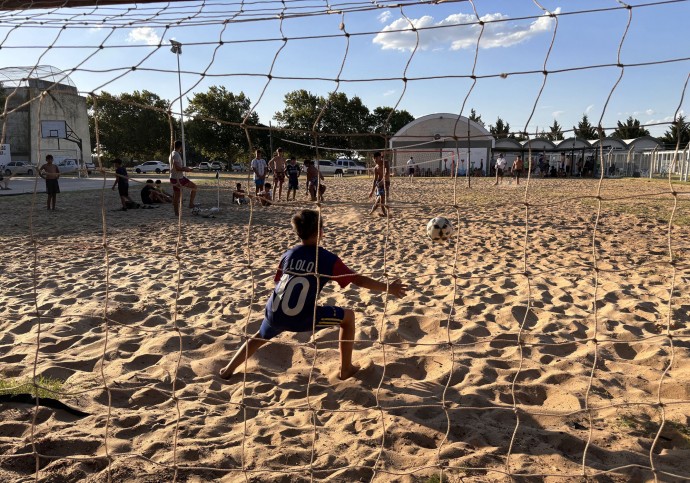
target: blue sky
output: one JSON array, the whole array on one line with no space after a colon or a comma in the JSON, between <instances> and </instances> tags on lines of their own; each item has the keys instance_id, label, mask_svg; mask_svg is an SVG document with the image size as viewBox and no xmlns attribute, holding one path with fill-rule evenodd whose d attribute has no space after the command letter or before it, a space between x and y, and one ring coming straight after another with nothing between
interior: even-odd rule
<instances>
[{"instance_id":1,"label":"blue sky","mask_svg":"<svg viewBox=\"0 0 690 483\"><path fill-rule=\"evenodd\" d=\"M243 91L254 102L262 123L269 123L275 112L282 109L284 93L301 88L324 96L334 89L361 97L368 108L397 105L418 117L436 112L458 113L473 81L466 78L409 80L405 92L401 76L410 78L471 75L480 26L456 24L476 21L471 2L412 4L402 7L369 9L372 3L330 3L333 10L363 8L341 14L296 16L307 11L323 13L324 1L248 3L242 15L232 11L228 1L210 0L200 9L200 2L176 4L163 11L164 4L143 5L129 11L121 6L52 11L3 12L0 16L0 34L3 66L49 64L61 69L79 68L70 76L83 93L101 88L112 93L148 89L169 100L178 98L177 61L167 42L172 38L184 44L181 60L183 90L204 91L211 85L224 85L233 92ZM473 107L489 125L500 115L515 130L524 130L543 82L543 74L516 75L521 71L542 70L556 24L533 1L476 1L477 14L486 22L475 70L477 76L509 74L506 78L495 77L479 79L468 100L464 115ZM557 33L547 64L548 71L617 63L618 47L627 25L629 12L625 9L574 14L570 12L621 7L618 1L539 2L547 10L558 14ZM632 115L644 124L671 121L678 106L690 68L690 60L627 68L604 113L603 126L610 127ZM550 74L528 127L531 132L548 128L556 118L564 129L571 129L586 112L594 125L602 115L607 98L621 71L615 66ZM690 3L684 1L632 9L632 20L620 55L624 64L665 61L690 57L685 27L690 14ZM651 134L662 135L668 126L650 127ZM690 92L680 108L687 114ZM266 79L272 67L273 76L299 79ZM284 4L286 18L280 23L278 16ZM419 45L410 25L419 28ZM337 77L342 67L340 86L331 80ZM130 67L142 63L139 70L131 72Z\"/></svg>"}]
</instances>

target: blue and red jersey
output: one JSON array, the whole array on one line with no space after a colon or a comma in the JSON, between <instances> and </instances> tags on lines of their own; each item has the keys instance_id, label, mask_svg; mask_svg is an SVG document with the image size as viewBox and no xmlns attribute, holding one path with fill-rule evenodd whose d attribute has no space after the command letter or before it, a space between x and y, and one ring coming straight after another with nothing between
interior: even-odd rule
<instances>
[{"instance_id":1,"label":"blue and red jersey","mask_svg":"<svg viewBox=\"0 0 690 483\"><path fill-rule=\"evenodd\" d=\"M321 247L318 248L318 267L317 263L317 246L299 245L287 251L283 256L275 276L276 286L266 305L265 318L269 325L285 327L292 325L289 323L312 320L317 297L324 285L331 280L335 281L343 288L353 281L355 273L346 266L338 256Z\"/></svg>"}]
</instances>

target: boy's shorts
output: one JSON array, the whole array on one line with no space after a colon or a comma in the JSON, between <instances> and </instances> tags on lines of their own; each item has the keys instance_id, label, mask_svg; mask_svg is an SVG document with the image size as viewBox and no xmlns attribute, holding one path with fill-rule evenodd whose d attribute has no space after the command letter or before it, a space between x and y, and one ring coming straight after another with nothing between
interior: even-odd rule
<instances>
[{"instance_id":1,"label":"boy's shorts","mask_svg":"<svg viewBox=\"0 0 690 483\"><path fill-rule=\"evenodd\" d=\"M288 182L288 189L298 190L299 188L299 184L297 179L289 179Z\"/></svg>"},{"instance_id":2,"label":"boy's shorts","mask_svg":"<svg viewBox=\"0 0 690 483\"><path fill-rule=\"evenodd\" d=\"M173 191L175 192L179 192L181 191L181 187L187 186L190 184L190 180L188 178L184 177L183 178L177 179L170 179L170 183L172 184Z\"/></svg>"},{"instance_id":3,"label":"boy's shorts","mask_svg":"<svg viewBox=\"0 0 690 483\"><path fill-rule=\"evenodd\" d=\"M264 184L265 180L263 179L255 179L254 182L257 187L262 187Z\"/></svg>"},{"instance_id":4,"label":"boy's shorts","mask_svg":"<svg viewBox=\"0 0 690 483\"><path fill-rule=\"evenodd\" d=\"M319 330L331 327L339 326L344 319L345 313L343 308L336 306L317 306L316 311L316 323L314 328L313 320L311 316L303 320L299 320L291 321L290 325L286 326L275 324L271 325L265 317L260 328L260 336L262 339L269 340L285 331L294 332L310 332L313 330Z\"/></svg>"}]
</instances>

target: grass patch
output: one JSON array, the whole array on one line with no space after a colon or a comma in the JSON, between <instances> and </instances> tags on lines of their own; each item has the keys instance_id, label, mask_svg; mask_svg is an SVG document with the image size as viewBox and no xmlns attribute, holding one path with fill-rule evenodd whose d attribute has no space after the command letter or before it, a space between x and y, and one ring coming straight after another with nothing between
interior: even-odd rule
<instances>
[{"instance_id":1,"label":"grass patch","mask_svg":"<svg viewBox=\"0 0 690 483\"><path fill-rule=\"evenodd\" d=\"M32 378L14 379L0 379L0 395L7 395L30 394L35 397L44 398L50 398L57 399L61 392L64 384L64 381L47 377L39 376L36 381L38 387L34 386Z\"/></svg>"},{"instance_id":2,"label":"grass patch","mask_svg":"<svg viewBox=\"0 0 690 483\"><path fill-rule=\"evenodd\" d=\"M626 414L616 418L619 426L629 429L631 434L635 436L642 437L653 438L659 430L659 423L652 420L646 415L639 415L637 416ZM665 422L662 438L668 441L675 438L676 440L681 442L680 446L684 448L690 448L690 425L671 420Z\"/></svg>"}]
</instances>

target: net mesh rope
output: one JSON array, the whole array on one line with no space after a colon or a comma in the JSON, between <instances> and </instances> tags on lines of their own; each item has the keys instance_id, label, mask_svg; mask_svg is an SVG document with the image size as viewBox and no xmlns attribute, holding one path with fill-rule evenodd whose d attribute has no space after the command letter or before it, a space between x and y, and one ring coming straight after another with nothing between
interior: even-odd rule
<instances>
[{"instance_id":1,"label":"net mesh rope","mask_svg":"<svg viewBox=\"0 0 690 483\"><path fill-rule=\"evenodd\" d=\"M99 379L88 387L55 393L54 397L78 402L85 397L97 401L101 412L92 415L97 444L83 453L44 445L51 431L36 398L28 437L1 436L3 471L31 460L34 469L24 471L24 479L39 481L51 472L56 461L71 463L100 461L104 479L114 482L116 465L144 463L149 472L168 471L173 482L193 477L270 480L280 477L309 480L362 478L377 481L437 475L441 482L462 479L576 478L639 473L656 481L690 478L690 472L668 471L660 444L669 425L668 411L690 413L690 391L666 393L679 367L687 369L689 333L674 317L680 282L690 268L684 258L675 255L674 223L682 202L690 193L673 184L669 169L667 187L618 197L606 193L604 150L600 147L600 176L594 193L548 200L532 178L532 151L526 157L527 175L521 194L509 199L521 209L509 219L522 232L517 250L522 262L511 267L464 270L468 247L460 245L460 231L485 220L467 210L472 193L489 187L493 180L452 174L452 180L434 180L423 186L453 190L450 205L434 206L401 197L404 179L395 178L388 205L396 215L381 220L380 263L366 273L389 284L396 278L419 284L439 283L439 273L403 273L395 264L401 260L396 238L412 235L396 230L396 219L423 223L439 210L454 210L457 232L446 253L450 295L439 297L446 340L428 341L396 341L395 333L404 315L392 310L389 295L381 294L380 314L363 317L371 340L355 339L355 350L376 349L381 371L372 387L346 390L351 400L323 403L324 384L317 369L325 351L340 341L316 332L308 343L284 336L272 340L260 351L306 351L306 376L294 376L304 388L300 403L262 399L262 389L249 371L251 359L231 384L241 386L239 399L211 375L196 378L206 385L203 396L185 390L191 379L186 352L205 341L204 330L227 335L234 344L217 345L219 353L229 353L252 335L270 287L264 284L275 264L262 264L260 257L278 258L278 251L259 248L253 233L269 214L250 202L240 252L222 268L234 276L250 276L247 309L200 328L180 317L188 312L184 286L193 262L197 277L218 272L218 263L194 251L191 216L182 209L173 230L166 232L175 249L155 256L157 264L174 268L158 276L171 289L170 312L159 327L127 324L113 315L113 276L128 269L112 261L124 256L147 257L111 231L107 197L110 183L104 176L100 200L101 235L80 248L94 264L100 253L104 294L100 302L100 353L93 371ZM25 10L0 13L0 24L8 29L0 48L40 50L37 65L52 51L93 50L82 59L75 58L64 74L93 73L106 79L83 92L94 100L96 144L99 137L99 91L136 72L161 73L172 80L179 72L146 65L158 49L167 48L168 31L203 26L218 29L218 41L191 43L214 51L206 68L198 72L182 71L199 79L184 86L182 97L190 95L204 80L252 77L265 84L242 122L211 118L205 120L243 128L251 151L253 130L267 129L247 122L275 81L332 81L329 93L339 92L344 83L399 81L403 88L393 108L401 106L408 92L434 79L470 79L470 88L450 100L459 106L452 140L471 140L460 120L467 112L473 88L484 79L507 76L543 74L543 81L521 130L527 134L543 91L555 74L616 66L620 71L597 122L602 139L607 106L628 69L682 62L688 58L659 59L637 64L623 64L626 35L637 10L684 2L650 2L636 7L619 2L602 8L553 13L534 0L541 13L511 20L536 20L544 14L555 21L542 69L476 75L485 25L506 20L483 20L471 0L475 20L465 25L479 26L471 73L408 78L408 70L420 48L420 32L449 26L417 27L406 11L418 2L381 3L377 2L202 2L45 9L36 1ZM656 334L637 334L625 344L655 343L662 366L657 375L655 400L634 399L605 402L602 379L607 357L622 341L601 331L602 286L607 276L624 280L628 273L653 274L659 271L668 278L663 330ZM602 262L602 220L606 203L671 197L672 203L666 230L666 260L624 264L616 268ZM401 73L391 77L342 78L353 38L370 38L378 33L351 29L350 15L394 7L417 37ZM628 11L614 63L549 69L549 61L561 16L592 15L607 11ZM35 330L32 361L5 359L5 364L32 376L33 386L39 387L39 366L46 357L44 331L51 324L66 324L94 317L68 311L55 315L42 305L51 296L45 282L52 282L44 261L49 256L36 233L39 181L37 177L25 234L31 239L30 301L5 313L6 324L18 323L30 312ZM574 337L547 337L531 329L538 287L546 277L558 275L591 278L591 298ZM530 248L540 242L541 210L585 201L594 204L588 256L573 264L534 260ZM532 350L545 349L551 354L573 354L577 345L588 347L579 363L590 370L579 408L559 409L534 405ZM602 462L600 430L602 414L611 409L638 412L646 410L656 415L646 461L624 454ZM519 324L497 335L478 330L453 334L466 315L469 321L477 284L510 284L523 301L512 305ZM273 72L287 43L342 38L344 47L336 77L305 77ZM140 377L133 361L124 362L121 377L110 378L106 370L122 347L116 339L135 333L143 345L147 335L157 335L168 329L172 335L165 347L166 388L152 376ZM468 398L456 385L463 381L463 366L489 348L510 352L508 378L498 402L473 394ZM137 392L158 394L144 411L157 414L149 429L170 441L163 456L144 450L121 451L114 432L126 427L133 414L123 416ZM581 447L557 447L578 464L561 471L528 451L530 445L558 445L563 436L542 426L541 441L535 440L534 424L554 420L563 422L582 421ZM267 72L217 72L223 46L230 43L250 45L261 42L279 42ZM257 465L257 453L272 439L258 430L286 419L293 432L308 431L306 454L290 453L282 465ZM405 433L409 445L420 448L425 463L401 464L388 440L400 437L402 413L421 425L436 412L444 413L445 424L433 428L437 438ZM208 437L207 444L222 454L239 445L239 461L229 457L204 459L204 448L193 451L186 445L195 414L216 414L234 430ZM413 371L414 362L399 355L412 347L428 349L427 358L443 360L443 383L396 381L393 370ZM495 453L486 454L469 426L485 413L512 428ZM224 41L224 31L235 22L265 22L279 18L281 37ZM338 32L318 35L286 36L282 25L304 17L340 16ZM157 47L107 44L114 33L138 27L158 27L166 32ZM340 205L366 211L370 204L349 199L345 202L275 203L286 214L299 207L314 207L327 221L337 216ZM99 45L65 45L59 41L67 29L88 29L98 26L112 30ZM350 444L369 445L360 460L344 464L339 456L348 446L323 447L334 443L333 432L351 434ZM88 66L89 60L115 49L133 50L132 59L99 71ZM319 122L330 107L325 104L308 134L318 159L333 150L324 141ZM50 87L10 111L6 102L3 117L38 102L37 133ZM15 31L41 28L42 39L28 46L11 42ZM201 196L231 196L231 184L220 179L217 186L200 186ZM174 139L173 115L179 96L165 110L141 105L169 118L171 147ZM352 415L352 424L331 428L326 421L334 415ZM421 161L435 166L445 155L435 156L419 147ZM677 120L687 90L687 80L678 96ZM371 133L327 133L332 136L367 136ZM388 148L388 137L378 134L381 149ZM83 260L73 260L76 269L88 270ZM458 427L464 427L465 442L458 442ZM70 243L52 239L52 248ZM577 319L554 311L554 318ZM678 145L672 164L678 163L680 149ZM276 215L269 222L286 223ZM486 241L472 240L476 248Z\"/></svg>"}]
</instances>

